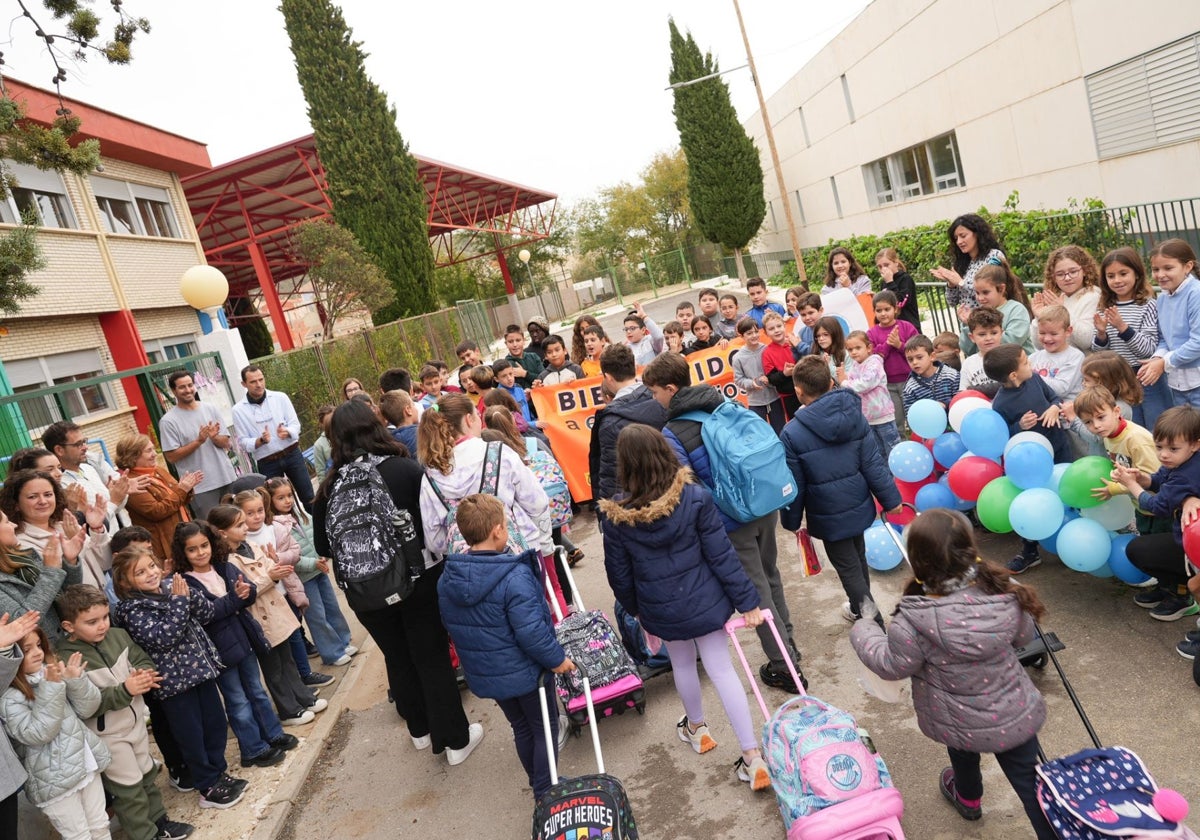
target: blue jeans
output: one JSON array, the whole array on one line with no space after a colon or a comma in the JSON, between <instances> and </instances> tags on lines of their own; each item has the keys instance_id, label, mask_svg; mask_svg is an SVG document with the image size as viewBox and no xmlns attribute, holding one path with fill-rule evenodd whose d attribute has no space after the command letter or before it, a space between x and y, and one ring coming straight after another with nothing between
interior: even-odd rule
<instances>
[{"instance_id":1,"label":"blue jeans","mask_svg":"<svg viewBox=\"0 0 1200 840\"><path fill-rule=\"evenodd\" d=\"M316 577L302 583L309 600L309 606L305 615L305 620L322 660L326 664L331 664L345 654L345 647L351 643L351 633L345 618L340 609L333 586L327 574L319 573Z\"/></svg>"},{"instance_id":2,"label":"blue jeans","mask_svg":"<svg viewBox=\"0 0 1200 840\"><path fill-rule=\"evenodd\" d=\"M883 423L870 425L871 430L875 436L880 447L880 451L885 460L888 457L893 448L901 442L897 426L897 424L893 421Z\"/></svg>"},{"instance_id":3,"label":"blue jeans","mask_svg":"<svg viewBox=\"0 0 1200 840\"><path fill-rule=\"evenodd\" d=\"M1132 418L1135 423L1151 431L1159 415L1174 404L1173 395L1164 374L1152 386L1143 386L1143 402L1133 407L1133 413Z\"/></svg>"},{"instance_id":4,"label":"blue jeans","mask_svg":"<svg viewBox=\"0 0 1200 840\"><path fill-rule=\"evenodd\" d=\"M1175 406L1179 406L1190 405L1194 407L1200 408L1200 388L1196 388L1188 390L1181 390L1170 388Z\"/></svg>"},{"instance_id":5,"label":"blue jeans","mask_svg":"<svg viewBox=\"0 0 1200 840\"><path fill-rule=\"evenodd\" d=\"M291 656L295 660L296 668L302 678L307 677L312 671L308 658L302 627L295 630L288 639L288 644ZM303 624L303 613L289 602L289 606L297 619Z\"/></svg>"},{"instance_id":6,"label":"blue jeans","mask_svg":"<svg viewBox=\"0 0 1200 840\"><path fill-rule=\"evenodd\" d=\"M218 676L217 682L224 701L229 724L238 740L240 754L243 761L257 757L270 750L270 742L284 735L280 720L260 680L258 660L254 655L248 655L235 665L229 667Z\"/></svg>"},{"instance_id":7,"label":"blue jeans","mask_svg":"<svg viewBox=\"0 0 1200 840\"><path fill-rule=\"evenodd\" d=\"M266 462L256 461L259 472L268 478L275 477L287 477L293 486L296 498L301 502L307 511L312 511L314 492L308 470L308 466L298 445L281 458Z\"/></svg>"},{"instance_id":8,"label":"blue jeans","mask_svg":"<svg viewBox=\"0 0 1200 840\"><path fill-rule=\"evenodd\" d=\"M496 701L512 728L516 750L519 759L524 769L536 800L549 791L551 784L544 729L537 689L513 698L501 699ZM557 745L558 724L557 705L554 701L553 679L547 678L544 684L546 689L550 716L552 744Z\"/></svg>"}]
</instances>

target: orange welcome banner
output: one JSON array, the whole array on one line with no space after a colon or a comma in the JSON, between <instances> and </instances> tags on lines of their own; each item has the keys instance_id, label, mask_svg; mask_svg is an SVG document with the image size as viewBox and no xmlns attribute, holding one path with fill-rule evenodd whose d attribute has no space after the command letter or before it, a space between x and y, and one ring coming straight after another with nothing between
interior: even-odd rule
<instances>
[{"instance_id":1,"label":"orange welcome banner","mask_svg":"<svg viewBox=\"0 0 1200 840\"><path fill-rule=\"evenodd\" d=\"M602 409L601 389L602 377L597 376L576 380L568 384L533 388L527 392L543 428L550 440L554 453L564 472L571 494L577 503L592 499L592 493L588 462L591 429L597 411ZM724 348L713 348L688 354L686 358L690 365L692 384L709 384L721 389L726 397L746 403L746 395L733 382L732 354L744 344L739 338Z\"/></svg>"}]
</instances>

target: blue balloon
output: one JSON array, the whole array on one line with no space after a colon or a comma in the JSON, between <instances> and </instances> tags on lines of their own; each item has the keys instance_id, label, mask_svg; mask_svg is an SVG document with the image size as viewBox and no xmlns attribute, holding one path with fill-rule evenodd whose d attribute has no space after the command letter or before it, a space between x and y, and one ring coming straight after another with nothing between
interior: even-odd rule
<instances>
[{"instance_id":1,"label":"blue balloon","mask_svg":"<svg viewBox=\"0 0 1200 840\"><path fill-rule=\"evenodd\" d=\"M1133 534L1118 534L1112 541L1110 552L1107 562L1113 573L1118 579L1126 583L1134 585L1145 583L1151 577L1133 565L1129 560L1127 554L1127 546L1138 536Z\"/></svg>"},{"instance_id":2,"label":"blue balloon","mask_svg":"<svg viewBox=\"0 0 1200 840\"><path fill-rule=\"evenodd\" d=\"M921 437L928 439L935 438L946 431L947 415L945 408L935 400L929 399L921 399L914 403L908 411L906 417L907 424L911 430Z\"/></svg>"},{"instance_id":3,"label":"blue balloon","mask_svg":"<svg viewBox=\"0 0 1200 840\"><path fill-rule=\"evenodd\" d=\"M1051 478L1054 467L1052 454L1037 443L1025 442L1012 447L1003 460L1006 474L1014 484L1025 490L1046 487Z\"/></svg>"},{"instance_id":4,"label":"blue balloon","mask_svg":"<svg viewBox=\"0 0 1200 840\"><path fill-rule=\"evenodd\" d=\"M1060 463L1053 466L1050 478L1045 486L1057 493L1063 476L1070 466L1070 463Z\"/></svg>"},{"instance_id":5,"label":"blue balloon","mask_svg":"<svg viewBox=\"0 0 1200 840\"><path fill-rule=\"evenodd\" d=\"M1115 574L1107 561L1097 569L1090 571L1089 574L1099 578L1112 578Z\"/></svg>"},{"instance_id":6,"label":"blue balloon","mask_svg":"<svg viewBox=\"0 0 1200 840\"><path fill-rule=\"evenodd\" d=\"M844 317L835 314L833 316L839 323L843 331L843 335L849 335L852 329Z\"/></svg>"},{"instance_id":7,"label":"blue balloon","mask_svg":"<svg viewBox=\"0 0 1200 840\"><path fill-rule=\"evenodd\" d=\"M960 435L956 432L944 432L936 437L933 444L933 455L938 464L947 469L960 459L968 449L963 443Z\"/></svg>"},{"instance_id":8,"label":"blue balloon","mask_svg":"<svg viewBox=\"0 0 1200 840\"><path fill-rule=\"evenodd\" d=\"M1059 556L1065 565L1077 571L1088 572L1098 569L1107 562L1112 548L1112 540L1109 532L1099 523L1089 519L1079 518L1066 523L1059 532L1057 544Z\"/></svg>"},{"instance_id":9,"label":"blue balloon","mask_svg":"<svg viewBox=\"0 0 1200 840\"><path fill-rule=\"evenodd\" d=\"M1061 526L1075 519L1080 518L1079 510L1071 508L1066 508L1058 531L1050 537L1039 541L1041 548L1046 551L1053 554L1058 554L1057 547L1057 538L1058 534L1061 530Z\"/></svg>"},{"instance_id":10,"label":"blue balloon","mask_svg":"<svg viewBox=\"0 0 1200 840\"><path fill-rule=\"evenodd\" d=\"M1024 538L1030 540L1043 540L1053 537L1063 525L1064 507L1058 496L1052 491L1042 488L1026 489L1012 501L1009 511L1009 519L1014 531Z\"/></svg>"},{"instance_id":11,"label":"blue balloon","mask_svg":"<svg viewBox=\"0 0 1200 840\"><path fill-rule=\"evenodd\" d=\"M1000 457L1009 438L1008 425L1000 414L991 408L981 408L968 414L963 419L960 431L963 442L969 450L984 457L993 458Z\"/></svg>"},{"instance_id":12,"label":"blue balloon","mask_svg":"<svg viewBox=\"0 0 1200 840\"><path fill-rule=\"evenodd\" d=\"M928 477L933 470L933 456L925 446L914 441L905 441L895 446L888 457L889 468L895 477L903 481L912 482L920 481Z\"/></svg>"},{"instance_id":13,"label":"blue balloon","mask_svg":"<svg viewBox=\"0 0 1200 840\"><path fill-rule=\"evenodd\" d=\"M939 483L924 485L916 493L914 503L916 510L920 512L936 508L944 508L955 509L957 500L950 488Z\"/></svg>"},{"instance_id":14,"label":"blue balloon","mask_svg":"<svg viewBox=\"0 0 1200 840\"><path fill-rule=\"evenodd\" d=\"M885 529L888 528L882 522L876 521L864 534L867 562L870 568L879 571L886 571L895 568L903 561L903 555L899 547Z\"/></svg>"},{"instance_id":15,"label":"blue balloon","mask_svg":"<svg viewBox=\"0 0 1200 840\"><path fill-rule=\"evenodd\" d=\"M949 487L949 479L948 475L943 475L937 482L939 485L944 487L950 492L954 499L954 508L961 512L968 511L975 507L976 502L962 499L953 494Z\"/></svg>"}]
</instances>

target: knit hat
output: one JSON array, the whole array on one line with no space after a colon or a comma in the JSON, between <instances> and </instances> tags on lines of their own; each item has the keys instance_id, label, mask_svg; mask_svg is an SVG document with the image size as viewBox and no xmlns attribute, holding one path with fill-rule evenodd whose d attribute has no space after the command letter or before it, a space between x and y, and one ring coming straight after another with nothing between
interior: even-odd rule
<instances>
[{"instance_id":1,"label":"knit hat","mask_svg":"<svg viewBox=\"0 0 1200 840\"><path fill-rule=\"evenodd\" d=\"M527 327L537 326L541 328L543 332L549 333L548 320L540 314L532 316L528 323Z\"/></svg>"}]
</instances>

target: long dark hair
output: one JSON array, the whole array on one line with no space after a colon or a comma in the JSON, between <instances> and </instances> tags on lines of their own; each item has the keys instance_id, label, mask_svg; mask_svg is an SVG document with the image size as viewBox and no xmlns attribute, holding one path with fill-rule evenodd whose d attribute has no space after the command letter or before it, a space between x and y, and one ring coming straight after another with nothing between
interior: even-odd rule
<instances>
[{"instance_id":1,"label":"long dark hair","mask_svg":"<svg viewBox=\"0 0 1200 840\"><path fill-rule=\"evenodd\" d=\"M331 445L332 465L316 494L317 499L324 498L342 466L366 454L389 456L408 456L408 450L403 444L393 438L371 407L360 401L350 400L338 406L331 417L329 441Z\"/></svg>"},{"instance_id":2,"label":"long dark hair","mask_svg":"<svg viewBox=\"0 0 1200 840\"><path fill-rule=\"evenodd\" d=\"M50 517L50 524L58 523L68 511L66 496L60 484L47 472L25 468L9 475L0 489L0 508L14 524L21 526L25 524L20 512L19 505L20 492L26 484L33 480L40 479L47 481L53 489L55 496L55 508Z\"/></svg>"},{"instance_id":3,"label":"long dark hair","mask_svg":"<svg viewBox=\"0 0 1200 840\"><path fill-rule=\"evenodd\" d=\"M903 594L917 596L938 591L948 582L969 580L970 570L974 569L974 585L987 594L1014 594L1023 610L1039 620L1046 610L1033 589L1015 583L1006 569L980 557L972 526L964 514L945 508L936 508L919 515L909 528L907 546L914 577L905 586Z\"/></svg>"},{"instance_id":4,"label":"long dark hair","mask_svg":"<svg viewBox=\"0 0 1200 840\"><path fill-rule=\"evenodd\" d=\"M193 568L186 555L186 542L196 535L204 535L210 541L211 555L210 562L214 567L225 562L230 552L227 543L206 520L195 520L178 524L175 529L172 540L171 549L174 570L178 572L192 572Z\"/></svg>"},{"instance_id":5,"label":"long dark hair","mask_svg":"<svg viewBox=\"0 0 1200 840\"><path fill-rule=\"evenodd\" d=\"M645 507L662 497L672 485L682 467L660 430L643 424L634 423L627 426L619 433L616 446L618 480L627 493L626 498L620 501L621 506L631 509Z\"/></svg>"},{"instance_id":6,"label":"long dark hair","mask_svg":"<svg viewBox=\"0 0 1200 840\"><path fill-rule=\"evenodd\" d=\"M1002 250L996 235L989 223L982 217L977 214L964 214L954 219L949 226L948 234L953 256L954 270L960 275L964 275L972 260L971 256L961 251L955 241L955 231L957 227L962 226L973 232L977 240L977 253L979 258L985 257L988 252L994 249Z\"/></svg>"}]
</instances>

